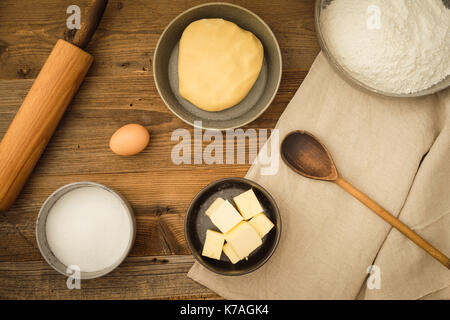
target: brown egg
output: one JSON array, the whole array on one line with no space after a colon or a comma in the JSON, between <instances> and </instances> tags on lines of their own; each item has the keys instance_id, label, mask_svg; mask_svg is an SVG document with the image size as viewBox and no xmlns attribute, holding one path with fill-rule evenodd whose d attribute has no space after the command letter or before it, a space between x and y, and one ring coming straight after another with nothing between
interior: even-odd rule
<instances>
[{"instance_id":1,"label":"brown egg","mask_svg":"<svg viewBox=\"0 0 450 320\"><path fill-rule=\"evenodd\" d=\"M116 131L112 136L109 144L111 150L115 153L119 155L125 156L129 156L137 154L145 149L149 142L149 138L150 138L148 130L144 127L138 124L127 124Z\"/></svg>"}]
</instances>

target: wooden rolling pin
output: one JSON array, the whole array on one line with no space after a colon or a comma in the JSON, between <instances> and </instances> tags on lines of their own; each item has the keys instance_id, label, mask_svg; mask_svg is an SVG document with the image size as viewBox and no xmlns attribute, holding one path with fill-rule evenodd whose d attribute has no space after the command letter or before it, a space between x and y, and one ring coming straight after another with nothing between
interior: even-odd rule
<instances>
[{"instance_id":1,"label":"wooden rolling pin","mask_svg":"<svg viewBox=\"0 0 450 320\"><path fill-rule=\"evenodd\" d=\"M9 209L16 199L54 132L67 107L76 93L93 61L93 57L82 49L86 47L95 31L102 17L108 1L104 0L97 0L91 6L85 17L81 16L82 22L81 28L76 32L72 44L63 40L58 40L50 55L44 65L17 113L0 143L0 212Z\"/></svg>"}]
</instances>

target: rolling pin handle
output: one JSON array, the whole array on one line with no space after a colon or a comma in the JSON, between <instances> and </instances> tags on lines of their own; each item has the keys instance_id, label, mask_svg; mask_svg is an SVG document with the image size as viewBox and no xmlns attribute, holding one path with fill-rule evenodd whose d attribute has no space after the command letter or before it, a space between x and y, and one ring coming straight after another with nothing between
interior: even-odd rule
<instances>
[{"instance_id":1,"label":"rolling pin handle","mask_svg":"<svg viewBox=\"0 0 450 320\"><path fill-rule=\"evenodd\" d=\"M80 29L76 32L74 37L72 41L73 44L82 49L86 48L97 28L103 15L105 9L108 3L108 0L96 0L90 7L86 14L85 18L82 17L82 23Z\"/></svg>"}]
</instances>

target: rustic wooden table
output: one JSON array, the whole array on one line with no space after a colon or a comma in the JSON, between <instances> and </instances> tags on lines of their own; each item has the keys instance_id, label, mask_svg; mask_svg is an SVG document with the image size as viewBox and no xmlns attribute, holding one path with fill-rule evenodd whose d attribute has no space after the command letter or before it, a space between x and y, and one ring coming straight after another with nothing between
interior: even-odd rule
<instances>
[{"instance_id":1,"label":"rustic wooden table","mask_svg":"<svg viewBox=\"0 0 450 320\"><path fill-rule=\"evenodd\" d=\"M95 60L82 87L73 101L15 205L7 213L0 213L0 299L141 299L220 298L216 294L188 278L186 274L194 261L185 242L183 226L184 215L190 201L201 188L216 179L233 176L244 176L250 165L174 165L171 160L171 149L177 143L171 141L171 132L177 128L193 129L169 112L159 97L152 78L152 57L157 40L165 27L178 13L206 1L192 0L111 0L103 19L87 51L94 55ZM135 211L137 222L137 239L131 254L120 267L101 279L82 281L82 290L67 290L66 278L54 271L41 257L35 239L35 221L40 207L45 199L57 188L67 183L84 180L95 181L109 186L122 193L131 203ZM57 39L71 37L66 28L66 8L73 3L85 8L90 0L1 0L0 5L0 138L4 134ZM304 78L319 50L314 29L313 0L237 0L232 2L248 8L264 19L273 30L279 42L283 57L283 80L275 100L264 114L245 128L272 128ZM107 146L111 134L120 126L134 121L148 127L151 134L150 146L138 156L125 158L114 155Z\"/></svg>"}]
</instances>

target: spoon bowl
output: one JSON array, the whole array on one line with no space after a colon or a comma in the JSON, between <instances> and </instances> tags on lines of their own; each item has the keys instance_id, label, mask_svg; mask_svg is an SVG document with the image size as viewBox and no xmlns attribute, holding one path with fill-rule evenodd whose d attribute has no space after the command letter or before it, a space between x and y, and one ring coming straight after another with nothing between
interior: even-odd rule
<instances>
[{"instance_id":1,"label":"spoon bowl","mask_svg":"<svg viewBox=\"0 0 450 320\"><path fill-rule=\"evenodd\" d=\"M314 179L332 181L336 180L338 176L336 168L330 154L324 145L312 135L305 131L298 130L290 133L284 139L281 146L282 151L281 155L283 159L288 165L292 169L303 176Z\"/></svg>"}]
</instances>

